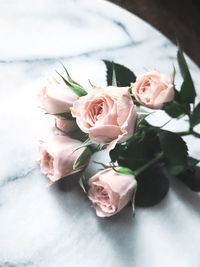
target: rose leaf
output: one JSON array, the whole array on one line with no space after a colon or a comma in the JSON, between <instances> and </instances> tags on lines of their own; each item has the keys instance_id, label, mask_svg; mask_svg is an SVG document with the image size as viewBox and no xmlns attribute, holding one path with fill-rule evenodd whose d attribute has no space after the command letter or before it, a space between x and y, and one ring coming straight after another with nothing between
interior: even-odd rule
<instances>
[{"instance_id":1,"label":"rose leaf","mask_svg":"<svg viewBox=\"0 0 200 267\"><path fill-rule=\"evenodd\" d=\"M188 67L182 50L180 46L178 47L177 58L178 62L181 73L184 81L183 82L181 86L180 95L182 100L186 103L194 103L196 95L196 93L193 81Z\"/></svg>"},{"instance_id":2,"label":"rose leaf","mask_svg":"<svg viewBox=\"0 0 200 267\"><path fill-rule=\"evenodd\" d=\"M126 86L130 86L131 81L132 82L135 82L136 78L135 74L129 69L126 67L120 64L112 62L107 60L103 60L104 64L105 62L107 73L107 85L110 86L112 85L113 77L113 68L114 68L117 81L118 86L122 86L120 87Z\"/></svg>"},{"instance_id":3,"label":"rose leaf","mask_svg":"<svg viewBox=\"0 0 200 267\"><path fill-rule=\"evenodd\" d=\"M73 168L74 169L76 169L86 164L89 160L92 154L92 152L90 148L89 147L85 147L85 148L81 154L76 160L74 163Z\"/></svg>"},{"instance_id":4,"label":"rose leaf","mask_svg":"<svg viewBox=\"0 0 200 267\"><path fill-rule=\"evenodd\" d=\"M188 169L183 172L182 172L176 177L179 179L187 186L193 191L200 192L200 168L199 166L195 166L193 167Z\"/></svg>"},{"instance_id":5,"label":"rose leaf","mask_svg":"<svg viewBox=\"0 0 200 267\"><path fill-rule=\"evenodd\" d=\"M191 116L190 122L191 122L192 127L193 127L200 123L200 102L195 108Z\"/></svg>"},{"instance_id":6,"label":"rose leaf","mask_svg":"<svg viewBox=\"0 0 200 267\"><path fill-rule=\"evenodd\" d=\"M62 62L61 63L61 64L65 71L69 82L77 85L81 87L83 87L81 85L72 79L68 71Z\"/></svg>"},{"instance_id":7,"label":"rose leaf","mask_svg":"<svg viewBox=\"0 0 200 267\"><path fill-rule=\"evenodd\" d=\"M165 104L164 109L166 113L170 116L174 118L177 118L181 116L182 115L186 114L190 114L190 105L189 103L185 103L181 98L180 92L175 89L175 93L174 100L171 102Z\"/></svg>"},{"instance_id":8,"label":"rose leaf","mask_svg":"<svg viewBox=\"0 0 200 267\"><path fill-rule=\"evenodd\" d=\"M120 166L126 167L132 170L133 172L138 170L155 157L156 154L160 152L160 145L159 140L156 133L156 129L152 129L145 127L146 131L137 132L124 144L118 145L111 151L110 152L110 156L113 161L117 161Z\"/></svg>"},{"instance_id":9,"label":"rose leaf","mask_svg":"<svg viewBox=\"0 0 200 267\"><path fill-rule=\"evenodd\" d=\"M113 63L113 67L112 80L112 86L116 86L115 87L117 86L117 81L115 67Z\"/></svg>"},{"instance_id":10,"label":"rose leaf","mask_svg":"<svg viewBox=\"0 0 200 267\"><path fill-rule=\"evenodd\" d=\"M182 138L178 135L172 132L171 132L164 130L159 130L159 134L158 132L161 147L164 153L164 157L165 157L167 161L166 161L168 169L172 172L179 172L187 165L188 157L188 149L186 144Z\"/></svg>"},{"instance_id":11,"label":"rose leaf","mask_svg":"<svg viewBox=\"0 0 200 267\"><path fill-rule=\"evenodd\" d=\"M57 73L62 79L67 86L77 95L81 97L82 96L88 95L87 94L87 93L84 88L76 83L73 83L64 78L58 71Z\"/></svg>"},{"instance_id":12,"label":"rose leaf","mask_svg":"<svg viewBox=\"0 0 200 267\"><path fill-rule=\"evenodd\" d=\"M79 184L82 189L84 192L85 193L87 194L87 181L85 180L87 180L85 176L86 175L82 175L79 180Z\"/></svg>"},{"instance_id":13,"label":"rose leaf","mask_svg":"<svg viewBox=\"0 0 200 267\"><path fill-rule=\"evenodd\" d=\"M140 174L140 175L136 176L137 184L137 188L135 200L135 205L138 206L147 207L155 205L159 203L166 195L169 189L169 181L165 174L163 169L161 167L155 166L153 168L149 168L145 171Z\"/></svg>"},{"instance_id":14,"label":"rose leaf","mask_svg":"<svg viewBox=\"0 0 200 267\"><path fill-rule=\"evenodd\" d=\"M178 103L174 101L172 102L166 103L164 107L165 112L170 116L173 118L177 118L183 114L184 113L181 105Z\"/></svg>"}]
</instances>

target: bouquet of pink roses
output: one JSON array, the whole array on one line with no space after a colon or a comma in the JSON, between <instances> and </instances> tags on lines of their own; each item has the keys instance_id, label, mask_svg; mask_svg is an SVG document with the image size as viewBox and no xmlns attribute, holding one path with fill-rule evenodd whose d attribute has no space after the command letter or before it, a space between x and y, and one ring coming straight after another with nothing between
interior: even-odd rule
<instances>
[{"instance_id":1,"label":"bouquet of pink roses","mask_svg":"<svg viewBox=\"0 0 200 267\"><path fill-rule=\"evenodd\" d=\"M180 90L175 88L175 69L171 78L155 70L144 73L136 78L134 73L122 65L104 60L107 70L107 80L108 86L104 88L91 84L92 89L88 92L78 83L71 78L64 66L66 76L59 75L59 79L49 81L42 89L39 96L40 106L55 119L55 136L49 140L41 142L39 147L40 157L39 163L42 171L53 182L74 173L80 173L80 184L96 210L96 214L101 217L107 217L116 214L132 200L133 211L135 205L144 206L155 205L165 196L169 188L168 174L181 180L191 189L195 191L200 191L200 182L198 160L189 155L187 145L181 136L192 135L199 138L200 134L193 129L200 121L200 104L196 100L196 91L191 76L181 49L179 48L177 56L179 65L183 80ZM162 109L173 119L180 119L186 115L188 119L188 130L184 132L173 132L162 129L166 123L159 127L151 125L148 121L148 116L157 109ZM102 170L90 178L86 178L83 173L89 162L90 158L94 153L104 149L110 156L110 163L106 165L102 163ZM82 132L83 138L77 139L72 138L77 131Z\"/></svg>"}]
</instances>

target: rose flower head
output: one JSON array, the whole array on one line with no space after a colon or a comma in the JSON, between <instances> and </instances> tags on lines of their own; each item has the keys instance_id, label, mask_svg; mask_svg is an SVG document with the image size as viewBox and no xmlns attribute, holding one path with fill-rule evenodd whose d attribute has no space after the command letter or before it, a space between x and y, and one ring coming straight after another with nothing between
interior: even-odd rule
<instances>
[{"instance_id":1,"label":"rose flower head","mask_svg":"<svg viewBox=\"0 0 200 267\"><path fill-rule=\"evenodd\" d=\"M83 147L79 148L82 144L82 142L71 138L66 136L57 135L45 142L41 142L39 148L39 153L40 155L39 162L42 173L48 176L48 177L53 183L61 178L83 170L89 162L90 156L90 151L87 153L83 153L89 148ZM84 155L83 159L80 155ZM78 159L79 164L76 163Z\"/></svg>"},{"instance_id":2,"label":"rose flower head","mask_svg":"<svg viewBox=\"0 0 200 267\"><path fill-rule=\"evenodd\" d=\"M47 113L52 114L58 114L63 113L70 112L70 107L72 107L74 101L78 99L78 97L66 84L57 82L58 81L53 80L49 80L46 84L46 85L42 87L38 95L39 104L41 108L45 109Z\"/></svg>"},{"instance_id":3,"label":"rose flower head","mask_svg":"<svg viewBox=\"0 0 200 267\"><path fill-rule=\"evenodd\" d=\"M162 109L165 103L171 102L173 100L175 92L174 91L174 87L173 83L170 78L163 74L162 74L158 71L154 70L143 74L141 76L137 77L136 82L131 84L132 89L132 93L133 93L136 99L140 104L153 109Z\"/></svg>"},{"instance_id":4,"label":"rose flower head","mask_svg":"<svg viewBox=\"0 0 200 267\"><path fill-rule=\"evenodd\" d=\"M90 92L85 96L81 97L76 101L75 101L72 110L71 108L72 114L76 119L78 125L81 130L89 135L89 137L94 143L101 144L109 144L110 149L114 148L116 144L124 141L131 137L134 131L136 123L137 117L137 113L129 92L129 87L116 87L110 86L105 88L96 87Z\"/></svg>"},{"instance_id":5,"label":"rose flower head","mask_svg":"<svg viewBox=\"0 0 200 267\"><path fill-rule=\"evenodd\" d=\"M89 188L88 192L88 196L92 203L96 211L97 216L102 217L109 217L117 213L125 207L130 201L134 199L135 193L136 193L137 183L133 175L129 174L124 174L117 172L111 168L109 168L99 172L90 178L88 182Z\"/></svg>"}]
</instances>

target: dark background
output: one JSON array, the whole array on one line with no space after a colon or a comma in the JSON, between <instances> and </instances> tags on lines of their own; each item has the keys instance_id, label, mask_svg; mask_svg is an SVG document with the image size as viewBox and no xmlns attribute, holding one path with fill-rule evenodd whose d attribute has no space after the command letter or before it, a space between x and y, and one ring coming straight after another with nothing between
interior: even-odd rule
<instances>
[{"instance_id":1,"label":"dark background","mask_svg":"<svg viewBox=\"0 0 200 267\"><path fill-rule=\"evenodd\" d=\"M169 1L163 0L108 0L111 2L115 3L128 10L145 20L155 27L159 30L170 39L173 43L177 43L177 38L183 49L194 61L200 67L200 0L167 0Z\"/></svg>"}]
</instances>

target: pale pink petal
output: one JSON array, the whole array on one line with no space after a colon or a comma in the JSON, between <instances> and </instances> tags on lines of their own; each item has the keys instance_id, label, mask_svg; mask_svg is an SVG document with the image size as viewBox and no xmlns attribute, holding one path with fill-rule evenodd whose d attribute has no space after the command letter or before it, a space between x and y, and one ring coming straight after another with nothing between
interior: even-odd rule
<instances>
[{"instance_id":1,"label":"pale pink petal","mask_svg":"<svg viewBox=\"0 0 200 267\"><path fill-rule=\"evenodd\" d=\"M137 182L132 175L120 174L110 168L104 170L97 173L97 174L90 178L88 183L90 187L88 194L89 199L91 200L96 211L97 216L102 217L109 217L115 214L128 204L128 202L134 198L137 186Z\"/></svg>"},{"instance_id":2,"label":"pale pink petal","mask_svg":"<svg viewBox=\"0 0 200 267\"><path fill-rule=\"evenodd\" d=\"M52 182L54 182L61 178L72 174L81 171L87 164L89 160L84 162L84 164L75 169L73 168L75 160L81 155L85 148L78 149L83 143L79 141L66 136L57 135L50 139L41 143L39 148L40 158L39 162L42 172L47 175Z\"/></svg>"},{"instance_id":3,"label":"pale pink petal","mask_svg":"<svg viewBox=\"0 0 200 267\"><path fill-rule=\"evenodd\" d=\"M107 144L114 140L118 138L118 136L122 133L119 127L120 126L110 125L105 125L101 126L97 126L89 129L89 136L92 141L99 144Z\"/></svg>"}]
</instances>

